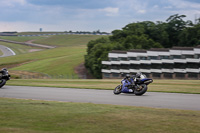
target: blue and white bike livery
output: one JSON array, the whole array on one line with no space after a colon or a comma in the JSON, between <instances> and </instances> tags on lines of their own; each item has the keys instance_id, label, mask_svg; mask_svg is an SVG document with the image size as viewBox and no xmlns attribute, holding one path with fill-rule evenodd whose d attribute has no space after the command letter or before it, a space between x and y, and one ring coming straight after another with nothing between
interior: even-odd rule
<instances>
[{"instance_id":1,"label":"blue and white bike livery","mask_svg":"<svg viewBox=\"0 0 200 133\"><path fill-rule=\"evenodd\" d=\"M147 76L141 73L137 73L135 77L126 78L122 79L121 84L117 86L114 90L114 94L127 93L132 93L136 95L142 95L146 92L148 88L147 85L148 85L153 82L153 80L149 78L145 77Z\"/></svg>"}]
</instances>

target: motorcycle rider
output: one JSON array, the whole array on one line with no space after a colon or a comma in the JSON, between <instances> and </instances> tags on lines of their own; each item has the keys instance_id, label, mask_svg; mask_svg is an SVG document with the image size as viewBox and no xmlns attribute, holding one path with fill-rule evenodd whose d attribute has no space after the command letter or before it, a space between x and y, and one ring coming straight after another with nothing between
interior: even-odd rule
<instances>
[{"instance_id":1,"label":"motorcycle rider","mask_svg":"<svg viewBox=\"0 0 200 133\"><path fill-rule=\"evenodd\" d=\"M143 74L141 72L137 72L134 78L133 79L133 75L132 78L128 73L126 76L122 81L123 86L122 87L122 92L125 93L129 93L133 92L133 89L130 88L134 88L135 84L135 82L137 82L139 80L144 78Z\"/></svg>"},{"instance_id":2,"label":"motorcycle rider","mask_svg":"<svg viewBox=\"0 0 200 133\"><path fill-rule=\"evenodd\" d=\"M2 72L2 76L3 75L7 74L7 70L8 69L4 68L0 71L1 74Z\"/></svg>"},{"instance_id":3,"label":"motorcycle rider","mask_svg":"<svg viewBox=\"0 0 200 133\"><path fill-rule=\"evenodd\" d=\"M133 78L128 74L126 76L122 81L122 86L123 84L122 88L122 92L125 93L129 93L133 92L133 89L128 88L135 85Z\"/></svg>"},{"instance_id":4,"label":"motorcycle rider","mask_svg":"<svg viewBox=\"0 0 200 133\"><path fill-rule=\"evenodd\" d=\"M137 72L135 76L134 82L136 82L141 79L144 79L145 77L145 75L140 72Z\"/></svg>"}]
</instances>

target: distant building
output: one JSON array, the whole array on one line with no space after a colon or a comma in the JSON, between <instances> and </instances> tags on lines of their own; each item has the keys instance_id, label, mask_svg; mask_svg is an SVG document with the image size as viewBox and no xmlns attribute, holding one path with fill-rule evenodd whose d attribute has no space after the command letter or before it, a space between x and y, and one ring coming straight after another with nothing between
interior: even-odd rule
<instances>
[{"instance_id":1,"label":"distant building","mask_svg":"<svg viewBox=\"0 0 200 133\"><path fill-rule=\"evenodd\" d=\"M40 28L39 31L42 32L42 28Z\"/></svg>"},{"instance_id":2,"label":"distant building","mask_svg":"<svg viewBox=\"0 0 200 133\"><path fill-rule=\"evenodd\" d=\"M155 48L148 50L140 50L118 51L112 51L108 54L109 60L110 61L102 61L102 63L104 67L102 70L102 74L103 78L121 78L126 74L134 74L137 72L141 72L147 75L147 77L151 78L168 79L200 79L200 45L196 47L174 47L170 49L156 48Z\"/></svg>"}]
</instances>

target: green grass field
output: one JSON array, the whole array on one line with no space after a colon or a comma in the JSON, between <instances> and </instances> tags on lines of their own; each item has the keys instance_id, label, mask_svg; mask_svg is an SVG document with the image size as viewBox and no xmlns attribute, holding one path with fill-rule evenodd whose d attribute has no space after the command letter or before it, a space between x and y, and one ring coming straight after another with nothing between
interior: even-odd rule
<instances>
[{"instance_id":1,"label":"green grass field","mask_svg":"<svg viewBox=\"0 0 200 133\"><path fill-rule=\"evenodd\" d=\"M84 58L83 58L86 52L85 49L85 47L62 47L58 48L52 49L42 51L25 54L22 54L10 57L6 57L1 59L1 66L17 65L8 70L11 70L11 74L14 74L19 71L23 71L34 72L43 73L48 75L63 74L75 74L74 69L75 67L83 62Z\"/></svg>"},{"instance_id":2,"label":"green grass field","mask_svg":"<svg viewBox=\"0 0 200 133\"><path fill-rule=\"evenodd\" d=\"M96 35L49 35L47 36L32 36L28 37L20 36L22 37L14 36L0 36L0 39L10 40L13 41L22 42L26 42L32 40L34 44L35 43L44 44L48 45L61 46L77 46L82 45L86 46L89 41L97 39L104 36Z\"/></svg>"},{"instance_id":3,"label":"green grass field","mask_svg":"<svg viewBox=\"0 0 200 133\"><path fill-rule=\"evenodd\" d=\"M46 101L23 100L17 99L0 98L0 132L3 133L70 133L134 133L191 133L195 133L199 132L200 128L200 112L198 111L175 110L171 109L161 109L149 108L137 107L125 106L109 105L78 103L74 103Z\"/></svg>"},{"instance_id":4,"label":"green grass field","mask_svg":"<svg viewBox=\"0 0 200 133\"><path fill-rule=\"evenodd\" d=\"M77 74L76 74L74 69L79 65L84 62L84 56L86 53L86 46L89 41L98 38L102 37L103 36L85 35L54 35L56 36L51 36L45 37L47 36L35 37L2 37L0 38L11 40L22 42L28 41L30 40L35 41L32 43L37 43L57 46L57 48L53 49L48 49L31 53L27 51L29 51L36 48L31 47L17 44L6 43L4 42L0 42L0 44L2 44L9 47L14 50L17 54L16 56L1 58L0 59L0 68L5 67L9 68L10 71L13 76L18 75L23 72L24 73L26 72L27 76L31 73L38 73L42 75L46 75L50 76L57 75L72 75L68 78L74 77L72 78L78 78Z\"/></svg>"},{"instance_id":5,"label":"green grass field","mask_svg":"<svg viewBox=\"0 0 200 133\"><path fill-rule=\"evenodd\" d=\"M4 54L3 53L0 49L0 56Z\"/></svg>"},{"instance_id":6,"label":"green grass field","mask_svg":"<svg viewBox=\"0 0 200 133\"><path fill-rule=\"evenodd\" d=\"M198 111L175 110L171 109L161 109L137 107L123 106L109 105L78 103L46 101L40 101L4 98L0 98L0 133L67 133L65 132L74 133L133 133L131 132L140 133L196 133L200 131L200 112ZM30 75L28 74L37 73L46 75L65 74L77 76L74 71L75 67L84 61L84 56L86 53L86 45L89 40L103 36L94 36L74 35L70 36L60 35L59 36L33 37L28 38L26 37L1 37L4 39L25 42L33 39L35 43L45 44L59 46L54 49L46 49L41 51L29 53L29 51L36 48L20 45L0 42L0 43L13 49L17 54L16 56L0 58L0 67L8 67L12 77L20 73ZM113 90L120 82L120 80L99 80L95 79L91 80L75 79L10 79L6 85L42 86L55 87L84 88L93 89L109 89ZM200 80L155 80L152 84L149 85L149 91L157 92L188 93L200 94Z\"/></svg>"},{"instance_id":7,"label":"green grass field","mask_svg":"<svg viewBox=\"0 0 200 133\"><path fill-rule=\"evenodd\" d=\"M13 36L0 36L0 39L10 40L13 41L22 42L26 42L32 40L36 40L45 38L47 37L41 36L35 36L25 37L21 36L23 37Z\"/></svg>"},{"instance_id":8,"label":"green grass field","mask_svg":"<svg viewBox=\"0 0 200 133\"><path fill-rule=\"evenodd\" d=\"M13 68L10 70L23 71L27 71L43 73L50 75L59 74L57 75L64 74L75 74L74 72L74 68L78 65L84 61L83 57L85 53L85 48L81 49L79 48L81 47L71 47L69 48L59 48L48 50L44 50L46 51L39 52L33 56L27 56L29 57L24 56L23 55L23 59L26 57L28 62L28 60L32 60L32 62L22 65L18 67Z\"/></svg>"},{"instance_id":9,"label":"green grass field","mask_svg":"<svg viewBox=\"0 0 200 133\"><path fill-rule=\"evenodd\" d=\"M86 46L89 41L90 40L94 40L98 38L102 37L104 36L92 35L55 35L57 36L52 36L36 40L36 41L33 42L36 43L49 45L64 46Z\"/></svg>"}]
</instances>

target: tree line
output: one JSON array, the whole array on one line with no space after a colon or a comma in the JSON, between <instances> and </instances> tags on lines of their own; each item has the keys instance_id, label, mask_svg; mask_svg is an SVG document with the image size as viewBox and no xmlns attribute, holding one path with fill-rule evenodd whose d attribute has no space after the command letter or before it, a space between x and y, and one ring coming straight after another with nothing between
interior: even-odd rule
<instances>
[{"instance_id":1,"label":"tree line","mask_svg":"<svg viewBox=\"0 0 200 133\"><path fill-rule=\"evenodd\" d=\"M87 54L85 57L85 66L95 78L102 78L101 71L103 67L101 62L108 59L108 53L112 50L120 50L139 49L162 48L170 48L174 46L188 47L192 47L200 45L200 19L198 19L196 24L189 20L184 21L185 15L174 14L167 19L166 18L166 22L159 21L155 22L150 21L136 22L128 24L120 30L116 30L112 31L112 36L104 37L94 40L90 41L87 45Z\"/></svg>"},{"instance_id":2,"label":"tree line","mask_svg":"<svg viewBox=\"0 0 200 133\"><path fill-rule=\"evenodd\" d=\"M96 35L94 34L101 35L110 35L110 33L104 32L99 31L101 30L92 31L94 32L86 31L78 31L74 32L70 30L71 31L65 31L65 33L78 34L92 34Z\"/></svg>"}]
</instances>

